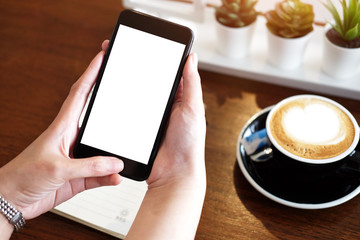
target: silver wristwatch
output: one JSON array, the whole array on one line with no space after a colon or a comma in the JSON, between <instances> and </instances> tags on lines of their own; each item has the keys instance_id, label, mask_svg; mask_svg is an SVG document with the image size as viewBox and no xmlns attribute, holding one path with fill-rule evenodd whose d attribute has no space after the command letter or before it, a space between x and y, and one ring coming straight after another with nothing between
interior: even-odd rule
<instances>
[{"instance_id":1,"label":"silver wristwatch","mask_svg":"<svg viewBox=\"0 0 360 240\"><path fill-rule=\"evenodd\" d=\"M0 195L0 211L9 221L15 228L16 231L18 231L21 229L22 229L26 222L22 215L23 214L14 208L16 207L13 206L8 202Z\"/></svg>"}]
</instances>

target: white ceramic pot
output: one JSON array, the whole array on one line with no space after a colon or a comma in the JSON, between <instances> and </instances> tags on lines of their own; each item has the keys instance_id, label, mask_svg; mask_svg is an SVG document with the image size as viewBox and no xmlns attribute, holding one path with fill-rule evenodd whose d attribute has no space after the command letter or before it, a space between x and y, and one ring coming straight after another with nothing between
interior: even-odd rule
<instances>
[{"instance_id":1,"label":"white ceramic pot","mask_svg":"<svg viewBox=\"0 0 360 240\"><path fill-rule=\"evenodd\" d=\"M322 69L323 71L330 76L339 79L344 78L348 78L358 73L360 66L360 48L346 48L338 46L330 42L326 35L327 31L331 28L330 24L325 27L324 38L323 52Z\"/></svg>"},{"instance_id":2,"label":"white ceramic pot","mask_svg":"<svg viewBox=\"0 0 360 240\"><path fill-rule=\"evenodd\" d=\"M240 58L244 57L248 55L252 38L256 23L256 21L253 23L247 26L239 28L234 28L223 25L216 21L217 39L218 39L217 44L217 51L221 54L227 57L232 58Z\"/></svg>"},{"instance_id":3,"label":"white ceramic pot","mask_svg":"<svg viewBox=\"0 0 360 240\"><path fill-rule=\"evenodd\" d=\"M275 35L268 30L268 59L271 64L278 68L285 69L294 69L299 67L302 63L304 53L308 42L311 37L312 33L310 33L302 37L296 38L283 38Z\"/></svg>"}]
</instances>

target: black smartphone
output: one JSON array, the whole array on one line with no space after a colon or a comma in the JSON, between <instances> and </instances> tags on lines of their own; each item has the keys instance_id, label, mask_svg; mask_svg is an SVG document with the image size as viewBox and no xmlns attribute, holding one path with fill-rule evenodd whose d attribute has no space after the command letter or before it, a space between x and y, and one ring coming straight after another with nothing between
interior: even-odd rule
<instances>
[{"instance_id":1,"label":"black smartphone","mask_svg":"<svg viewBox=\"0 0 360 240\"><path fill-rule=\"evenodd\" d=\"M124 169L120 174L125 177L139 181L146 180L149 176L163 136L165 132L176 92L181 78L184 66L193 42L193 33L189 28L152 16L131 10L124 10L120 14L106 53L82 124L74 148L74 157L79 158L94 156L114 156L124 161Z\"/></svg>"}]
</instances>

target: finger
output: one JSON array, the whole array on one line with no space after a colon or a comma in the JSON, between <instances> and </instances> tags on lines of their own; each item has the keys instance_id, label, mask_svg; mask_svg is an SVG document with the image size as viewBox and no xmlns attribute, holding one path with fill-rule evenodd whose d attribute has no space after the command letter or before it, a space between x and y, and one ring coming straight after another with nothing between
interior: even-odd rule
<instances>
[{"instance_id":1,"label":"finger","mask_svg":"<svg viewBox=\"0 0 360 240\"><path fill-rule=\"evenodd\" d=\"M96 79L103 59L104 53L102 50L101 52L97 54L81 77L79 79L72 87L69 94L64 103L55 121L54 125L58 127L60 131L67 128L72 124L77 124L81 113L87 99L89 93Z\"/></svg>"},{"instance_id":2,"label":"finger","mask_svg":"<svg viewBox=\"0 0 360 240\"><path fill-rule=\"evenodd\" d=\"M179 104L177 103L181 103L183 94L183 78L181 78L177 91L175 97L174 101L174 105Z\"/></svg>"},{"instance_id":3,"label":"finger","mask_svg":"<svg viewBox=\"0 0 360 240\"><path fill-rule=\"evenodd\" d=\"M112 174L107 176L101 177L87 178L85 181L85 188L86 190L103 186L112 186L121 184L122 178L119 174Z\"/></svg>"},{"instance_id":4,"label":"finger","mask_svg":"<svg viewBox=\"0 0 360 240\"><path fill-rule=\"evenodd\" d=\"M109 44L109 40L104 40L102 44L102 50L105 51L107 50Z\"/></svg>"},{"instance_id":5,"label":"finger","mask_svg":"<svg viewBox=\"0 0 360 240\"><path fill-rule=\"evenodd\" d=\"M196 107L203 108L202 90L201 86L201 82L200 75L199 75L197 67L198 63L198 59L196 54L191 54L188 58L184 68L183 75L183 101L192 106Z\"/></svg>"},{"instance_id":6,"label":"finger","mask_svg":"<svg viewBox=\"0 0 360 240\"><path fill-rule=\"evenodd\" d=\"M123 161L119 159L111 157L90 157L92 158L74 159L65 162L66 166L62 169L66 169L63 174L65 180L69 180L78 178L99 177L108 176L106 175L116 174L122 171L124 167Z\"/></svg>"},{"instance_id":7,"label":"finger","mask_svg":"<svg viewBox=\"0 0 360 240\"><path fill-rule=\"evenodd\" d=\"M120 184L122 180L122 176L116 173L108 175L99 177L77 178L69 180L60 190L59 188L58 192L57 197L55 205L57 205L69 199L75 195L85 190L103 186L112 186Z\"/></svg>"}]
</instances>

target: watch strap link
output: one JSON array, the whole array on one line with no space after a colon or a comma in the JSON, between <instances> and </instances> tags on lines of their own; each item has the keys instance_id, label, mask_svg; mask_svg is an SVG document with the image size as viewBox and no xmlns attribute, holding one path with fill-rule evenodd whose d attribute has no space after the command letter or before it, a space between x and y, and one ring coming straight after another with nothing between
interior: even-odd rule
<instances>
[{"instance_id":1,"label":"watch strap link","mask_svg":"<svg viewBox=\"0 0 360 240\"><path fill-rule=\"evenodd\" d=\"M22 229L26 222L22 215L22 213L20 212L13 206L8 202L0 195L0 211L9 221L15 228L16 231L18 231Z\"/></svg>"}]
</instances>

